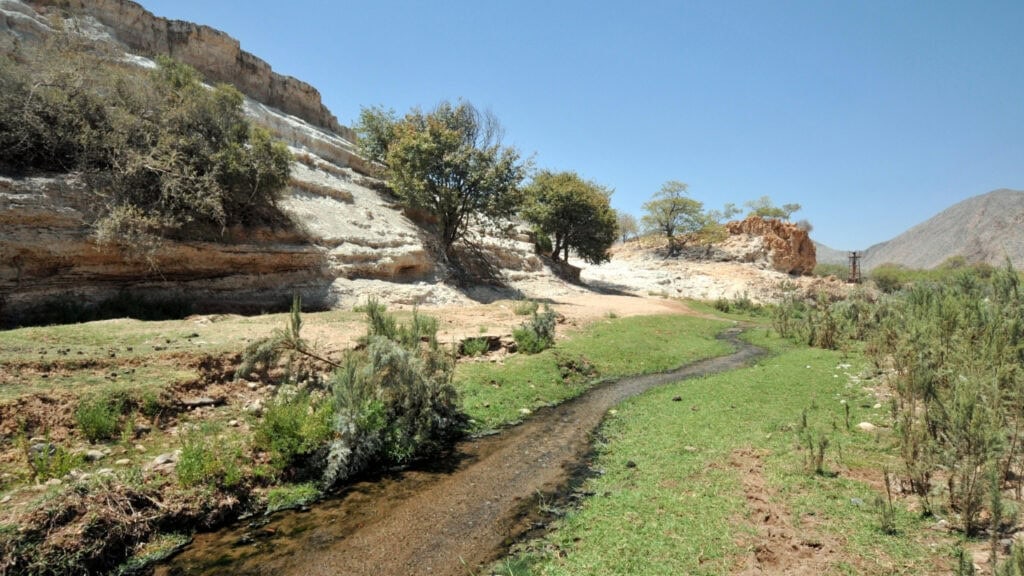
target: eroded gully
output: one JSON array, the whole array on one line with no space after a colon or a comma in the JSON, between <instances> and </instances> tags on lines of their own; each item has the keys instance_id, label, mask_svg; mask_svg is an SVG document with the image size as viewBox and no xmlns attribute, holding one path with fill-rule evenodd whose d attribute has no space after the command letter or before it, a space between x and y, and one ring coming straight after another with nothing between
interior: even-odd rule
<instances>
[{"instance_id":1,"label":"eroded gully","mask_svg":"<svg viewBox=\"0 0 1024 576\"><path fill-rule=\"evenodd\" d=\"M749 364L764 351L738 339L741 329L732 327L718 337L736 346L733 354L699 361L667 373L625 378L596 387L572 401L536 412L528 421L492 436L464 441L457 446L452 457L430 469L407 470L356 483L308 511L279 514L263 526L248 525L197 536L193 544L169 564L156 569L158 575L200 574L269 575L464 575L499 557L512 541L531 527L525 512L539 495L563 491L590 451L592 436L608 410L623 400L660 385L735 369Z\"/></svg>"}]
</instances>

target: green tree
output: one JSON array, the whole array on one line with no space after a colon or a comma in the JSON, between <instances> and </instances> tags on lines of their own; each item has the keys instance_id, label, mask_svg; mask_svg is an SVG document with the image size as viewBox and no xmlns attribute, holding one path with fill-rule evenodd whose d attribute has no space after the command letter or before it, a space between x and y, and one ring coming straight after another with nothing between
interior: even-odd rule
<instances>
[{"instance_id":1,"label":"green tree","mask_svg":"<svg viewBox=\"0 0 1024 576\"><path fill-rule=\"evenodd\" d=\"M706 221L702 203L687 196L687 184L673 180L665 183L657 193L642 206L647 213L642 218L642 222L645 228L652 231L662 232L671 240L677 232L686 233L697 231L702 228Z\"/></svg>"},{"instance_id":2,"label":"green tree","mask_svg":"<svg viewBox=\"0 0 1024 576\"><path fill-rule=\"evenodd\" d=\"M608 252L617 235L617 215L610 205L611 190L582 178L574 172L562 172L540 171L526 189L526 205L523 216L552 239L552 257L558 261L560 253L563 260L567 260L570 249L586 261L596 264L606 261L610 258Z\"/></svg>"},{"instance_id":3,"label":"green tree","mask_svg":"<svg viewBox=\"0 0 1024 576\"><path fill-rule=\"evenodd\" d=\"M617 225L620 237L623 243L627 242L629 239L638 237L639 231L639 226L636 218L632 214L623 212L617 212Z\"/></svg>"},{"instance_id":4,"label":"green tree","mask_svg":"<svg viewBox=\"0 0 1024 576\"><path fill-rule=\"evenodd\" d=\"M780 207L775 205L769 196L763 196L755 200L748 201L744 204L749 210L748 216L758 216L764 218L776 218L788 221L793 214L801 209L801 205L796 203L784 204Z\"/></svg>"},{"instance_id":5,"label":"green tree","mask_svg":"<svg viewBox=\"0 0 1024 576\"><path fill-rule=\"evenodd\" d=\"M388 145L385 157L388 183L407 206L425 211L437 218L437 235L445 253L450 253L453 244L465 237L469 225L475 220L491 222L514 215L519 206L518 186L526 175L527 167L516 148L501 146L501 126L493 115L480 112L468 102L454 104L444 101L428 114L414 109L394 126L394 138Z\"/></svg>"},{"instance_id":6,"label":"green tree","mask_svg":"<svg viewBox=\"0 0 1024 576\"><path fill-rule=\"evenodd\" d=\"M726 203L721 210L709 210L707 213L707 219L710 223L719 224L723 224L729 221L742 212L734 203Z\"/></svg>"},{"instance_id":7,"label":"green tree","mask_svg":"<svg viewBox=\"0 0 1024 576\"><path fill-rule=\"evenodd\" d=\"M393 109L386 109L381 106L373 106L371 107L361 107L359 119L353 127L359 138L358 147L361 154L369 160L381 164L385 164L388 149L395 138L395 129L399 121Z\"/></svg>"}]
</instances>

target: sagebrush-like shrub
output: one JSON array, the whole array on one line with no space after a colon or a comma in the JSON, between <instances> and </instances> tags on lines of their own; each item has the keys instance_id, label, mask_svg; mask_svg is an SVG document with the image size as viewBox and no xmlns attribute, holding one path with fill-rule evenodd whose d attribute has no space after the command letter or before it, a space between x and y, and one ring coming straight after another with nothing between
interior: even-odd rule
<instances>
[{"instance_id":1,"label":"sagebrush-like shrub","mask_svg":"<svg viewBox=\"0 0 1024 576\"><path fill-rule=\"evenodd\" d=\"M467 419L458 406L457 393L451 383L453 364L452 355L441 348L436 338L437 320L415 314L409 324L400 324L375 302L368 307L369 335L364 339L365 349L348 353L330 385L334 393L336 440L329 445L323 482L329 485L349 477L374 463L403 463L433 454L444 449L465 432Z\"/></svg>"},{"instance_id":2,"label":"sagebrush-like shrub","mask_svg":"<svg viewBox=\"0 0 1024 576\"><path fill-rule=\"evenodd\" d=\"M539 313L535 311L532 318L513 331L513 336L517 344L518 351L528 354L539 353L549 348L554 344L555 328L557 319L555 313L545 305L544 311Z\"/></svg>"}]
</instances>

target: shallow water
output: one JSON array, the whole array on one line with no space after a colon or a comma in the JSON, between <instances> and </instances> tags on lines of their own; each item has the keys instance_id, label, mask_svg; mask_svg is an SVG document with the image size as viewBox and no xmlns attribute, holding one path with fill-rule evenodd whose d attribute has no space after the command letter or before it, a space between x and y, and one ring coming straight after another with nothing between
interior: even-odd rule
<instances>
[{"instance_id":1,"label":"shallow water","mask_svg":"<svg viewBox=\"0 0 1024 576\"><path fill-rule=\"evenodd\" d=\"M565 404L539 411L526 422L489 437L461 442L449 457L426 467L396 472L358 482L306 511L292 511L254 520L215 533L198 535L190 547L154 572L162 576L228 574L238 575L319 574L433 574L462 576L499 557L515 539L535 526L528 512L535 507L537 496L562 493L582 468L591 447L592 436L608 410L626 398L666 383L734 369L752 362L762 351L737 339L739 329L731 329L720 336L737 347L733 354L698 362L668 373L628 378L604 384Z\"/></svg>"}]
</instances>

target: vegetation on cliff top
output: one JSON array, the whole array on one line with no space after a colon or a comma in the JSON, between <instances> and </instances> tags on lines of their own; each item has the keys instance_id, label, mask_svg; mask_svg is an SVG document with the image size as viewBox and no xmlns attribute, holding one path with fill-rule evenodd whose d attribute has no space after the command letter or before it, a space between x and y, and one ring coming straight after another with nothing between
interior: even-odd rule
<instances>
[{"instance_id":1,"label":"vegetation on cliff top","mask_svg":"<svg viewBox=\"0 0 1024 576\"><path fill-rule=\"evenodd\" d=\"M160 58L152 71L124 61L124 57L97 44L61 34L41 45L22 48L0 59L0 171L12 174L47 172L81 172L89 181L96 196L97 237L138 249L159 237L215 236L230 226L280 223L282 217L275 207L278 196L289 180L291 155L282 143L274 141L266 130L252 126L243 113L243 95L230 85L204 86L196 70L167 58Z\"/></svg>"}]
</instances>

